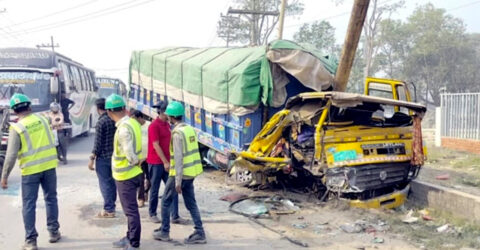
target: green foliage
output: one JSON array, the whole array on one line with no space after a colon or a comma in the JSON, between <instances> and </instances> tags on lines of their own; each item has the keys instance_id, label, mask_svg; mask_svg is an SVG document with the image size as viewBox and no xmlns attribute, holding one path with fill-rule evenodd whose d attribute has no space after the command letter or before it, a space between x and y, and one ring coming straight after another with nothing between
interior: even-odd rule
<instances>
[{"instance_id":1,"label":"green foliage","mask_svg":"<svg viewBox=\"0 0 480 250\"><path fill-rule=\"evenodd\" d=\"M298 31L294 35L294 41L301 43L309 43L313 45L318 49L324 52L331 53L335 52L335 28L327 21L316 21L311 24L306 23L302 25Z\"/></svg>"},{"instance_id":2,"label":"green foliage","mask_svg":"<svg viewBox=\"0 0 480 250\"><path fill-rule=\"evenodd\" d=\"M450 92L461 92L478 91L477 83L480 79L477 71L480 65L479 60L480 36L466 33L463 21L448 14L442 9L435 8L431 3L417 7L404 24L402 21L388 19L381 22L380 27L380 35L378 41L380 48L379 60L381 60L380 70L390 77L403 79L415 82L419 90L419 98L425 103L440 104L440 89L445 89Z\"/></svg>"}]
</instances>

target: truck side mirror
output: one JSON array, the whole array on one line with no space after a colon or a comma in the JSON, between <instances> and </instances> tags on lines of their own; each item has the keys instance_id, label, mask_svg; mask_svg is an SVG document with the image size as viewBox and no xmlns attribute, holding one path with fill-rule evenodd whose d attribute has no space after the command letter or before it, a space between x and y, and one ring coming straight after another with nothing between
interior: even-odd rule
<instances>
[{"instance_id":1,"label":"truck side mirror","mask_svg":"<svg viewBox=\"0 0 480 250\"><path fill-rule=\"evenodd\" d=\"M54 95L58 94L59 90L59 86L58 79L56 76L52 76L50 79L50 92L53 96Z\"/></svg>"}]
</instances>

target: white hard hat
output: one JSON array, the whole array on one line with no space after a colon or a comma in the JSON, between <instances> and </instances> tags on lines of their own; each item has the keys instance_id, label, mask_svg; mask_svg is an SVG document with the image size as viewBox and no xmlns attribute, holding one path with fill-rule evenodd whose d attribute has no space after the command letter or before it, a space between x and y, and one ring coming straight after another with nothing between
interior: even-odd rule
<instances>
[{"instance_id":1,"label":"white hard hat","mask_svg":"<svg viewBox=\"0 0 480 250\"><path fill-rule=\"evenodd\" d=\"M60 105L58 103L54 102L50 104L50 110L53 112L59 112L60 110Z\"/></svg>"}]
</instances>

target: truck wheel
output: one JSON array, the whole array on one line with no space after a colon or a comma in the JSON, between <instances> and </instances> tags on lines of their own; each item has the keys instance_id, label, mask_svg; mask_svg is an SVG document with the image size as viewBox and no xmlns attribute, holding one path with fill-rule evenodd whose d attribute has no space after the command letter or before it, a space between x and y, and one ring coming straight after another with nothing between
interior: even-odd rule
<instances>
[{"instance_id":1,"label":"truck wheel","mask_svg":"<svg viewBox=\"0 0 480 250\"><path fill-rule=\"evenodd\" d=\"M236 160L228 166L226 173L225 180L227 184L228 185L232 185L247 186L251 184L253 179L253 175L246 167L245 168L243 163L245 163L243 159L238 159L240 160Z\"/></svg>"}]
</instances>

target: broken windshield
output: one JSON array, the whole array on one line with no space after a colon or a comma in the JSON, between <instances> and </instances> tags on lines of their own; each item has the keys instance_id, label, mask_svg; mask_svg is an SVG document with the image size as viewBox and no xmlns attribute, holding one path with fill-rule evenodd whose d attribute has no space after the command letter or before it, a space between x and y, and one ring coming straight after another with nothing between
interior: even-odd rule
<instances>
[{"instance_id":1,"label":"broken windshield","mask_svg":"<svg viewBox=\"0 0 480 250\"><path fill-rule=\"evenodd\" d=\"M5 106L9 105L9 101L11 97L15 93L21 93L27 95L31 100L33 105L45 105L49 103L49 90L50 80L51 74L47 73L26 71L0 71L0 106Z\"/></svg>"}]
</instances>

